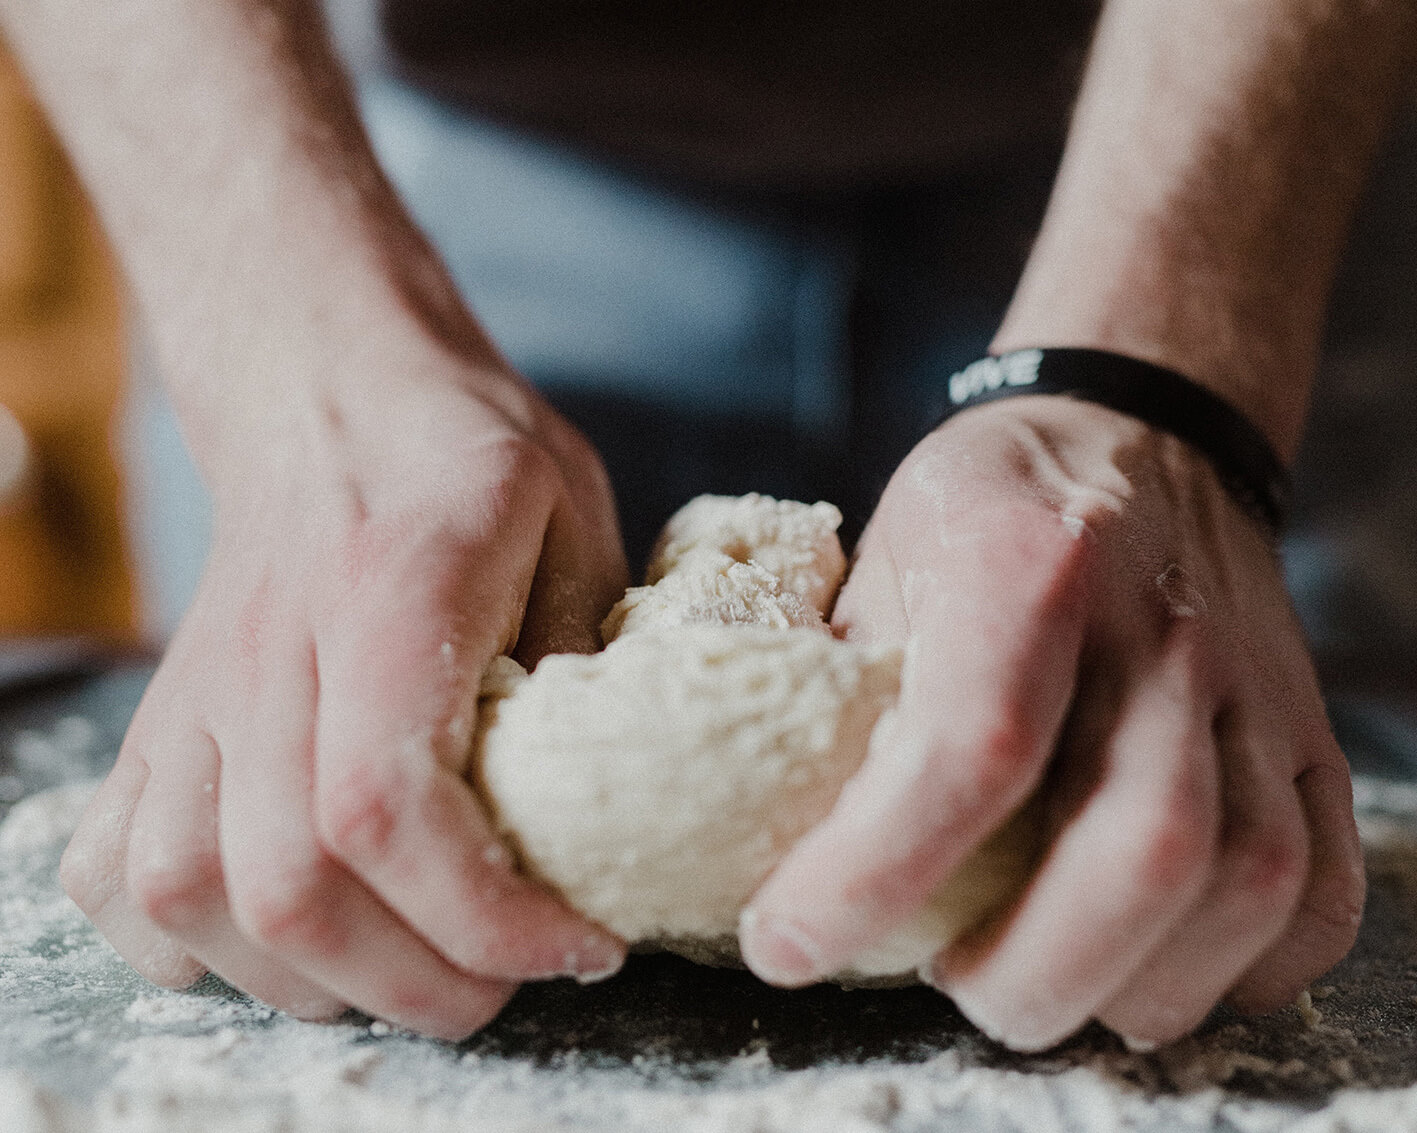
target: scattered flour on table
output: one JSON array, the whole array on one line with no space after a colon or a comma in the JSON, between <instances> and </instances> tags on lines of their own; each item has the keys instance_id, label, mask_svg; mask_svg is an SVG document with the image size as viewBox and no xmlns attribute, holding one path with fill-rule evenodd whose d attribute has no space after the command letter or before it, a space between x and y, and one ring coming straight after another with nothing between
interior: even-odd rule
<instances>
[{"instance_id":1,"label":"scattered flour on table","mask_svg":"<svg viewBox=\"0 0 1417 1133\"><path fill-rule=\"evenodd\" d=\"M242 1012L243 1004L211 997L190 995L172 992L164 992L137 997L125 1010L124 1019L150 1028L181 1027L195 1025L211 1025L235 1021Z\"/></svg>"},{"instance_id":2,"label":"scattered flour on table","mask_svg":"<svg viewBox=\"0 0 1417 1133\"><path fill-rule=\"evenodd\" d=\"M1412 1090L1340 1090L1318 1111L1236 1098L1214 1085L1179 1094L1154 1095L1122 1079L1106 1058L1046 1073L972 1065L952 1051L914 1065L827 1066L781 1073L751 1058L721 1065L710 1085L695 1084L667 1066L609 1070L567 1062L546 1068L492 1058L458 1065L464 1079L456 1097L389 1086L377 1053L309 1054L296 1069L268 1066L261 1075L230 1074L244 1047L216 1056L199 1040L149 1040L92 1107L75 1107L21 1074L0 1071L0 1128L18 1133L176 1133L197 1128L209 1133L383 1133L392 1129L444 1133L513 1133L560 1129L585 1133L645 1133L670 1129L687 1133L880 1133L939 1129L1108 1133L1155 1129L1174 1133L1218 1129L1265 1133L1400 1133L1417 1128L1417 1097Z\"/></svg>"},{"instance_id":3,"label":"scattered flour on table","mask_svg":"<svg viewBox=\"0 0 1417 1133\"><path fill-rule=\"evenodd\" d=\"M795 1072L778 1068L762 1044L734 1058L691 1064L649 1054L627 1063L568 1049L544 1066L519 1057L470 1053L369 1023L303 1024L226 992L183 994L152 988L125 967L60 890L54 875L58 856L98 784L79 780L23 799L0 824L0 1133L386 1133L391 1130L437 1133L660 1133L922 1133L926 1130L988 1130L1000 1133L1211 1133L1417 1133L1417 1085L1383 1088L1363 1084L1362 1038L1337 1023L1352 986L1315 988L1280 1045L1261 1049L1255 1028L1241 1023L1143 1055L1085 1047L1030 1059L1024 1067L995 1065L981 1043L919 1054L919 1059L821 1064ZM1354 791L1366 846L1391 854L1391 867L1417 894L1417 785L1358 779ZM88 722L72 716L46 732L20 733L11 751L31 782L57 783L86 772L96 733ZM1306 1102L1269 1100L1234 1087L1258 1079L1302 1094L1317 1076L1332 1084ZM92 1078L53 1070L49 1058L65 1054ZM1407 1006L1392 1026L1412 1027Z\"/></svg>"},{"instance_id":4,"label":"scattered flour on table","mask_svg":"<svg viewBox=\"0 0 1417 1133\"><path fill-rule=\"evenodd\" d=\"M100 780L87 779L48 790L21 800L11 811L0 826L0 853L17 854L42 850L59 841L67 841L74 831L83 812L97 791Z\"/></svg>"},{"instance_id":5,"label":"scattered flour on table","mask_svg":"<svg viewBox=\"0 0 1417 1133\"><path fill-rule=\"evenodd\" d=\"M61 716L48 730L27 729L17 733L9 742L10 754L21 777L39 782L46 786L57 785L88 774L89 758L97 750L101 737L97 726L88 718L76 715Z\"/></svg>"},{"instance_id":6,"label":"scattered flour on table","mask_svg":"<svg viewBox=\"0 0 1417 1133\"><path fill-rule=\"evenodd\" d=\"M987 1043L962 1041L957 1048L917 1052L919 1061L888 1059L781 1070L761 1044L735 1058L690 1064L649 1053L627 1063L569 1049L544 1065L497 1054L470 1053L369 1023L304 1024L226 993L185 995L153 989L130 975L56 888L51 869L76 813L77 789L34 799L0 828L0 905L0 979L42 980L58 1001L76 984L116 984L114 1018L108 1022L59 1009L0 1023L0 1130L9 1133L385 1133L390 1130L436 1133L659 1133L922 1133L927 1130L1072 1133L1240 1131L1244 1133L1417 1133L1417 1086L1383 1089L1352 1083L1305 1103L1270 1101L1232 1088L1247 1079L1293 1084L1298 1095L1318 1071L1342 1082L1361 1045L1352 1034L1323 1020L1311 1031L1292 1012L1279 1057L1265 1057L1249 1024L1238 1023L1147 1055L1084 1047L1029 1059L1025 1066L992 1065ZM90 1094L72 1090L34 1063L14 1069L15 1053L41 1045L64 1028L113 1065ZM1402 801L1383 796L1369 809L1386 815L1388 843L1395 846ZM1329 1016L1352 991L1341 987L1314 989ZM18 891L6 880L31 869ZM1406 852L1417 863L1411 824ZM1360 783L1360 796L1383 788Z\"/></svg>"}]
</instances>

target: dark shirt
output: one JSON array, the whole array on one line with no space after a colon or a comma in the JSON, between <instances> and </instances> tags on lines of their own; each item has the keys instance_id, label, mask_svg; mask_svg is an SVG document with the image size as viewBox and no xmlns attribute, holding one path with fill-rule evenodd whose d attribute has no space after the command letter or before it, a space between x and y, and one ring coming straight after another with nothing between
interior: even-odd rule
<instances>
[{"instance_id":1,"label":"dark shirt","mask_svg":"<svg viewBox=\"0 0 1417 1133\"><path fill-rule=\"evenodd\" d=\"M384 0L384 30L394 58L408 77L484 115L701 182L768 188L904 184L933 179L1027 145L1055 145L1063 126L1099 0L515 0Z\"/></svg>"}]
</instances>

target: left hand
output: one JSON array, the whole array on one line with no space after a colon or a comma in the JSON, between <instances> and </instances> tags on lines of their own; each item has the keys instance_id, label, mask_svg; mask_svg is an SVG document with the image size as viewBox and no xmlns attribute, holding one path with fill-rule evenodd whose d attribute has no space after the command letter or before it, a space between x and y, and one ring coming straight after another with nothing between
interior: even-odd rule
<instances>
[{"instance_id":1,"label":"left hand","mask_svg":"<svg viewBox=\"0 0 1417 1133\"><path fill-rule=\"evenodd\" d=\"M1345 954L1356 934L1365 889L1347 766L1327 724L1317 682L1271 546L1225 493L1204 459L1179 441L1112 410L1057 397L1020 397L963 412L922 441L893 477L866 533L833 617L833 629L851 639L902 643L906 658L899 708L829 816L797 844L754 898L743 950L751 967L770 982L797 986L829 975L918 909L939 883L1028 797L1041 791L1046 850L1021 896L998 916L939 955L927 976L988 1034L1016 1049L1045 1049L1095 1018L1139 1044L1171 1040L1194 1028L1222 997L1249 1011L1280 1006Z\"/></svg>"},{"instance_id":2,"label":"left hand","mask_svg":"<svg viewBox=\"0 0 1417 1133\"><path fill-rule=\"evenodd\" d=\"M187 987L206 970L271 1005L304 1018L334 1017L348 1006L427 1035L459 1040L488 1023L526 979L605 976L623 963L624 944L516 870L464 772L482 675L495 654L512 651L529 665L549 651L594 648L599 621L626 581L609 482L591 447L510 371L479 366L423 344L399 354L401 365L282 370L284 400L201 402L186 419L191 437L221 440L195 446L216 503L213 547L200 589L138 708L115 764L60 863L63 886L125 959L160 987ZM261 390L260 376L239 368L216 375L233 391ZM396 332L370 323L361 358Z\"/></svg>"}]
</instances>

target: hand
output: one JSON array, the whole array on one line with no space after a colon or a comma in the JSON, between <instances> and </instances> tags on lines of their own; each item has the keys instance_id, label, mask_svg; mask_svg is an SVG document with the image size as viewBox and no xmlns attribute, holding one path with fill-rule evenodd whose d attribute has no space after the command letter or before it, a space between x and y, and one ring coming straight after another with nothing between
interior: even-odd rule
<instances>
[{"instance_id":1,"label":"hand","mask_svg":"<svg viewBox=\"0 0 1417 1133\"><path fill-rule=\"evenodd\" d=\"M1168 1041L1195 1027L1222 996L1244 1009L1274 1009L1341 958L1355 937L1365 889L1347 768L1327 724L1314 674L1272 551L1253 523L1227 498L1204 460L1180 442L1110 410L1061 398L1017 398L964 412L926 438L896 472L865 535L832 621L846 637L904 643L906 658L899 710L828 817L795 847L755 897L756 930L745 942L745 958L765 980L798 985L830 973L919 907L938 882L1029 796L1042 791L1047 849L1022 895L997 918L938 956L928 977L988 1034L1017 1049L1045 1049L1094 1017L1137 1043Z\"/></svg>"},{"instance_id":2,"label":"hand","mask_svg":"<svg viewBox=\"0 0 1417 1133\"><path fill-rule=\"evenodd\" d=\"M348 1005L429 1035L460 1038L492 1019L520 980L567 974L590 978L611 973L623 960L623 944L517 874L462 774L483 668L501 650L531 662L547 651L598 647L597 623L626 582L608 481L590 446L511 376L475 374L448 383L442 359L376 385L378 395L327 399L316 413L272 412L264 437L224 446L234 467L208 472L217 498L216 534L203 584L134 718L115 767L86 815L61 865L64 886L124 957L155 984L186 987L206 969L278 1008L306 1018L336 1015Z\"/></svg>"}]
</instances>

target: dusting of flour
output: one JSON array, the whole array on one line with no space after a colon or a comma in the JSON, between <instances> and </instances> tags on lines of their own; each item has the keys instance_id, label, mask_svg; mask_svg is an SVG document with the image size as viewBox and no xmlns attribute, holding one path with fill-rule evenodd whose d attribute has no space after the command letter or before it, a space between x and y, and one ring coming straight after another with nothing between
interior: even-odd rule
<instances>
[{"instance_id":1,"label":"dusting of flour","mask_svg":"<svg viewBox=\"0 0 1417 1133\"><path fill-rule=\"evenodd\" d=\"M384 1133L389 1130L608 1133L672 1130L696 1133L911 1133L928 1129L1071 1132L1243 1130L1247 1133L1417 1133L1417 1030L1412 996L1417 994L1417 792L1360 781L1375 899L1356 956L1313 991L1309 1026L1293 1008L1256 1023L1234 1019L1151 1054L1130 1053L1099 1032L1042 1056L1013 1056L961 1028L901 1052L860 1059L829 1058L788 1069L773 1038L750 1042L735 1056L693 1060L646 1043L642 1055L616 1058L570 1043L549 1058L434 1042L356 1018L325 1026L291 1020L208 981L187 995L152 988L128 970L63 895L53 877L58 854L90 784L26 799L0 828L0 1129L7 1133Z\"/></svg>"}]
</instances>

